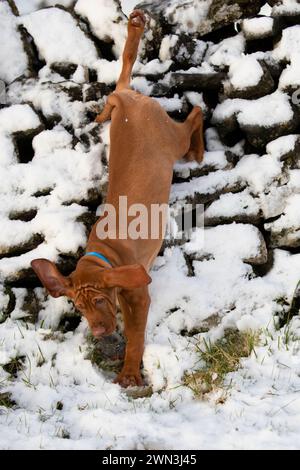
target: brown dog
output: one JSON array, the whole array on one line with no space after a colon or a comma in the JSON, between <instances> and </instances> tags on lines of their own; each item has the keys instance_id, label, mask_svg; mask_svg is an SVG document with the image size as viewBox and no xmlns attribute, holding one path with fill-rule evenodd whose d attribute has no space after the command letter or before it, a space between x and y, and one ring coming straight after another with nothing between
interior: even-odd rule
<instances>
[{"instance_id":1,"label":"brown dog","mask_svg":"<svg viewBox=\"0 0 300 470\"><path fill-rule=\"evenodd\" d=\"M195 107L184 123L178 123L172 120L156 101L129 89L132 70L137 54L140 39L145 28L145 17L142 11L136 10L131 14L128 27L128 36L123 55L123 68L114 93L110 95L103 111L95 120L100 123L112 119L110 132L111 144L109 163L109 182L107 203L113 205L118 216L120 208L118 196L126 196L128 207L138 203L150 210L152 204L168 204L174 162L184 157L189 160L202 161L204 152L202 111ZM94 336L98 338L112 333L116 325L116 303L118 299L124 317L125 331L127 342L124 366L116 381L123 386L143 384L140 369L144 346L144 336L150 301L148 285L151 281L148 273L162 245L163 235L156 239L135 239L120 237L104 237L98 226L104 215L92 229L88 242L87 249L88 254L79 260L75 271L69 277L64 277L52 262L44 259L33 260L32 266L42 283L53 297L66 296L73 300L76 307L86 318ZM123 227L117 226L117 236Z\"/></svg>"}]
</instances>

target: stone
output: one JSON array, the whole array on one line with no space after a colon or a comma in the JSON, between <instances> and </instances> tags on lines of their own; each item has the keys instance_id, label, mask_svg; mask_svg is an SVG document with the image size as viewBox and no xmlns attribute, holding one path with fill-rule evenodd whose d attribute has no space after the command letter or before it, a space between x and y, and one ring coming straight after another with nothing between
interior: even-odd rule
<instances>
[{"instance_id":1,"label":"stone","mask_svg":"<svg viewBox=\"0 0 300 470\"><path fill-rule=\"evenodd\" d=\"M163 30L170 29L172 33L185 32L200 37L231 24L240 19L254 16L258 14L265 1L254 0L250 1L246 0L214 0L205 2L197 0L183 2L179 4L176 0L163 0L161 1L146 1L138 4L137 8L146 10L155 21Z\"/></svg>"},{"instance_id":2,"label":"stone","mask_svg":"<svg viewBox=\"0 0 300 470\"><path fill-rule=\"evenodd\" d=\"M194 206L198 204L206 204L216 200L223 194L232 193L238 193L244 190L247 186L247 182L237 181L224 183L222 188L208 192L201 191L201 181L199 177L199 190L191 190L190 194L183 196L176 194L176 188L174 188L173 196L171 200L171 207L175 207L178 201L183 202L186 204L191 204ZM192 180L195 182L196 180Z\"/></svg>"},{"instance_id":3,"label":"stone","mask_svg":"<svg viewBox=\"0 0 300 470\"><path fill-rule=\"evenodd\" d=\"M22 311L24 311L24 318L26 322L32 323L36 323L38 319L39 313L42 307L40 299L34 289L28 289L22 305Z\"/></svg>"},{"instance_id":4,"label":"stone","mask_svg":"<svg viewBox=\"0 0 300 470\"><path fill-rule=\"evenodd\" d=\"M299 248L300 246L300 227L297 229L289 228L283 229L279 232L271 231L270 242L270 247L273 248L286 248L290 249Z\"/></svg>"},{"instance_id":5,"label":"stone","mask_svg":"<svg viewBox=\"0 0 300 470\"><path fill-rule=\"evenodd\" d=\"M17 245L13 245L8 247L6 246L0 246L0 259L19 256L35 249L41 244L44 242L44 238L42 235L38 234L33 234L35 235L31 235L28 239L21 243Z\"/></svg>"},{"instance_id":6,"label":"stone","mask_svg":"<svg viewBox=\"0 0 300 470\"><path fill-rule=\"evenodd\" d=\"M247 41L255 41L271 37L273 37L278 34L279 30L279 20L269 17L260 16L255 18L247 19L243 20L241 25L243 33Z\"/></svg>"},{"instance_id":7,"label":"stone","mask_svg":"<svg viewBox=\"0 0 300 470\"><path fill-rule=\"evenodd\" d=\"M281 137L274 141L269 143L267 147L267 151L270 155L274 155L280 159L280 161L285 162L288 167L292 169L298 168L299 163L300 159L300 135L294 134L296 135L290 135Z\"/></svg>"},{"instance_id":8,"label":"stone","mask_svg":"<svg viewBox=\"0 0 300 470\"><path fill-rule=\"evenodd\" d=\"M164 41L163 39L162 43L160 51L160 55L162 60L166 60L167 57L173 60L177 68L184 70L188 69L193 66L197 66L201 65L208 47L208 43L203 41L198 40L185 33L182 33L177 36L169 36L164 39L169 42L168 52L165 50ZM175 39L175 43L173 46L172 43Z\"/></svg>"},{"instance_id":9,"label":"stone","mask_svg":"<svg viewBox=\"0 0 300 470\"><path fill-rule=\"evenodd\" d=\"M206 226L211 226L229 224L234 222L255 225L259 224L262 219L262 212L259 201L251 195L247 189L241 193L228 193L223 195L217 200L211 203L206 210L204 214Z\"/></svg>"},{"instance_id":10,"label":"stone","mask_svg":"<svg viewBox=\"0 0 300 470\"><path fill-rule=\"evenodd\" d=\"M204 73L191 73L175 72L171 74L170 87L175 91L187 91L220 90L222 83L226 76L226 74L222 72Z\"/></svg>"},{"instance_id":11,"label":"stone","mask_svg":"<svg viewBox=\"0 0 300 470\"><path fill-rule=\"evenodd\" d=\"M2 80L7 84L8 84L20 77L29 73L29 58L27 54L24 38L23 38L18 26L19 24L17 16L18 12L13 1L9 2L3 0L0 4L0 41L1 45L0 54L0 80Z\"/></svg>"},{"instance_id":12,"label":"stone","mask_svg":"<svg viewBox=\"0 0 300 470\"><path fill-rule=\"evenodd\" d=\"M12 144L14 147L14 153L17 157L20 163L27 163L33 158L34 154L32 143L34 137L44 130L44 125L41 121L40 118L33 108L33 107L27 104L22 105L8 106L0 110L0 132L2 136L8 136L11 140Z\"/></svg>"},{"instance_id":13,"label":"stone","mask_svg":"<svg viewBox=\"0 0 300 470\"><path fill-rule=\"evenodd\" d=\"M52 70L60 75L66 79L70 79L77 69L78 65L66 62L55 62L50 65Z\"/></svg>"},{"instance_id":14,"label":"stone","mask_svg":"<svg viewBox=\"0 0 300 470\"><path fill-rule=\"evenodd\" d=\"M280 19L285 21L287 25L292 25L299 24L300 18L300 5L298 0L289 0L288 2L285 0L272 0L268 2L272 7L273 5L272 12L272 17L276 18L280 18Z\"/></svg>"},{"instance_id":15,"label":"stone","mask_svg":"<svg viewBox=\"0 0 300 470\"><path fill-rule=\"evenodd\" d=\"M174 167L174 172L173 183L177 183L189 181L194 178L198 178L219 170L230 170L235 166L235 162L230 151L211 151L213 152L206 151L203 162L204 163L198 164L195 162L187 162L189 163L178 162Z\"/></svg>"},{"instance_id":16,"label":"stone","mask_svg":"<svg viewBox=\"0 0 300 470\"><path fill-rule=\"evenodd\" d=\"M166 97L171 96L172 92L172 91L170 88L169 84L162 82L158 82L153 84L153 87L151 92L151 96L154 97Z\"/></svg>"},{"instance_id":17,"label":"stone","mask_svg":"<svg viewBox=\"0 0 300 470\"><path fill-rule=\"evenodd\" d=\"M93 82L93 83L85 85L83 89L83 96L84 102L94 101L98 101L105 96L108 96L113 90L104 83L100 82Z\"/></svg>"},{"instance_id":18,"label":"stone","mask_svg":"<svg viewBox=\"0 0 300 470\"><path fill-rule=\"evenodd\" d=\"M80 142L85 146L86 151L90 150L92 146L102 142L101 136L100 133L100 125L94 122L91 122L91 123L84 127L81 131L77 133L77 137Z\"/></svg>"},{"instance_id":19,"label":"stone","mask_svg":"<svg viewBox=\"0 0 300 470\"><path fill-rule=\"evenodd\" d=\"M299 214L300 194L292 194L288 199L283 214L273 222L267 223L266 222L265 227L266 231L270 232L270 246L273 248L287 248L292 249L300 247L300 219Z\"/></svg>"},{"instance_id":20,"label":"stone","mask_svg":"<svg viewBox=\"0 0 300 470\"><path fill-rule=\"evenodd\" d=\"M4 322L10 315L14 310L16 305L16 297L12 289L7 286L6 286L4 290L4 293L7 297L7 302L4 308L1 312L0 317L0 324Z\"/></svg>"},{"instance_id":21,"label":"stone","mask_svg":"<svg viewBox=\"0 0 300 470\"><path fill-rule=\"evenodd\" d=\"M232 99L236 98L249 99L257 99L269 94L275 91L275 83L271 74L265 62L260 60L259 63L263 71L263 75L258 84L242 89L237 89L228 81L224 83L224 93L226 97Z\"/></svg>"},{"instance_id":22,"label":"stone","mask_svg":"<svg viewBox=\"0 0 300 470\"><path fill-rule=\"evenodd\" d=\"M29 222L35 218L37 214L37 210L35 209L28 209L30 210L19 211L15 211L10 213L8 217L9 217L9 220L19 220L25 222Z\"/></svg>"},{"instance_id":23,"label":"stone","mask_svg":"<svg viewBox=\"0 0 300 470\"><path fill-rule=\"evenodd\" d=\"M261 149L265 147L267 143L281 136L287 135L292 133L298 128L299 122L299 118L295 112L294 118L287 122L283 123L273 126L269 127L261 126L241 125L241 129L246 133L248 141L251 145L257 149Z\"/></svg>"},{"instance_id":24,"label":"stone","mask_svg":"<svg viewBox=\"0 0 300 470\"><path fill-rule=\"evenodd\" d=\"M217 106L213 114L212 123L216 125L222 140L225 141L227 135L241 130L242 134L246 135L248 143L255 149L263 150L266 144L278 138L292 133L297 130L299 123L299 110L292 104L288 95L283 93L279 90L272 94L263 97L257 100L226 100ZM270 114L270 106L274 112ZM239 135L240 139L243 136Z\"/></svg>"},{"instance_id":25,"label":"stone","mask_svg":"<svg viewBox=\"0 0 300 470\"><path fill-rule=\"evenodd\" d=\"M211 260L216 260L220 257L224 256L228 257L229 253L239 258L241 262L257 266L266 264L268 260L268 251L265 240L260 230L255 226L248 224L233 224L228 225L219 225L215 227L209 227L205 228L205 232L206 242L204 246L197 249L195 243L191 242L191 247L189 243L184 247L184 251L192 260L209 262ZM238 240L246 236L252 241L252 247L247 244L241 244L237 243L235 253L235 247L233 244L233 237Z\"/></svg>"}]
</instances>

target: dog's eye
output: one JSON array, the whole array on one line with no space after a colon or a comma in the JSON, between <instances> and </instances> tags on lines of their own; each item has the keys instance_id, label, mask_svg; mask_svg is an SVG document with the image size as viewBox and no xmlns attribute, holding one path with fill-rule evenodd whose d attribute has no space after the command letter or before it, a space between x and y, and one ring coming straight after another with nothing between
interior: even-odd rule
<instances>
[{"instance_id":1,"label":"dog's eye","mask_svg":"<svg viewBox=\"0 0 300 470\"><path fill-rule=\"evenodd\" d=\"M103 298L99 298L95 300L95 305L96 307L100 307L102 304L103 306L104 300Z\"/></svg>"}]
</instances>

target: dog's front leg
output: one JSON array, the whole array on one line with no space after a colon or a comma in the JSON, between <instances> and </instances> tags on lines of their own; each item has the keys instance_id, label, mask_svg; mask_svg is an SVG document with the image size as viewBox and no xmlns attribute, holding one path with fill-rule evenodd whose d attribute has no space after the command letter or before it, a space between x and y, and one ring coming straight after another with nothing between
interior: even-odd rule
<instances>
[{"instance_id":1,"label":"dog's front leg","mask_svg":"<svg viewBox=\"0 0 300 470\"><path fill-rule=\"evenodd\" d=\"M119 383L122 387L134 386L138 385L139 386L143 385L143 382L140 371L140 367L144 350L144 345L145 331L150 303L150 298L147 287L129 291L124 290L118 295L124 319L125 329L125 334L127 341L125 359L123 368L115 380L115 383Z\"/></svg>"}]
</instances>

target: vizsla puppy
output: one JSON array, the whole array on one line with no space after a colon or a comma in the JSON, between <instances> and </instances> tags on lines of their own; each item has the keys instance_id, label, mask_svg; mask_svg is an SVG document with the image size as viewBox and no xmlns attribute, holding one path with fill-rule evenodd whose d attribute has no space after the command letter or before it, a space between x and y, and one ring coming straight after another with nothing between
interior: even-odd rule
<instances>
[{"instance_id":1,"label":"vizsla puppy","mask_svg":"<svg viewBox=\"0 0 300 470\"><path fill-rule=\"evenodd\" d=\"M156 101L130 89L131 72L136 59L140 39L143 33L146 19L142 11L136 10L129 16L128 35L123 55L123 68L114 93L110 95L103 111L96 119L100 124L111 118L110 138L111 142L109 165L109 185L106 203L113 205L118 217L120 208L120 196L126 196L128 207L140 203L150 211L153 204L168 204L174 162L184 157L189 160L202 161L204 152L202 111L199 107L195 107L184 123L178 123L172 120ZM74 272L68 278L62 275L53 262L43 259L33 260L32 267L52 297L67 296L72 299L77 309L86 317L93 335L97 338L113 333L116 325L116 303L118 299L124 318L125 334L127 341L124 365L115 382L125 387L132 385L143 385L140 369L144 346L144 336L150 301L148 285L151 281L148 273L162 245L164 230L159 238L135 239L118 236L124 228L119 224L116 237L108 237L101 232L102 215L91 231L88 242L86 255L80 259Z\"/></svg>"}]
</instances>

